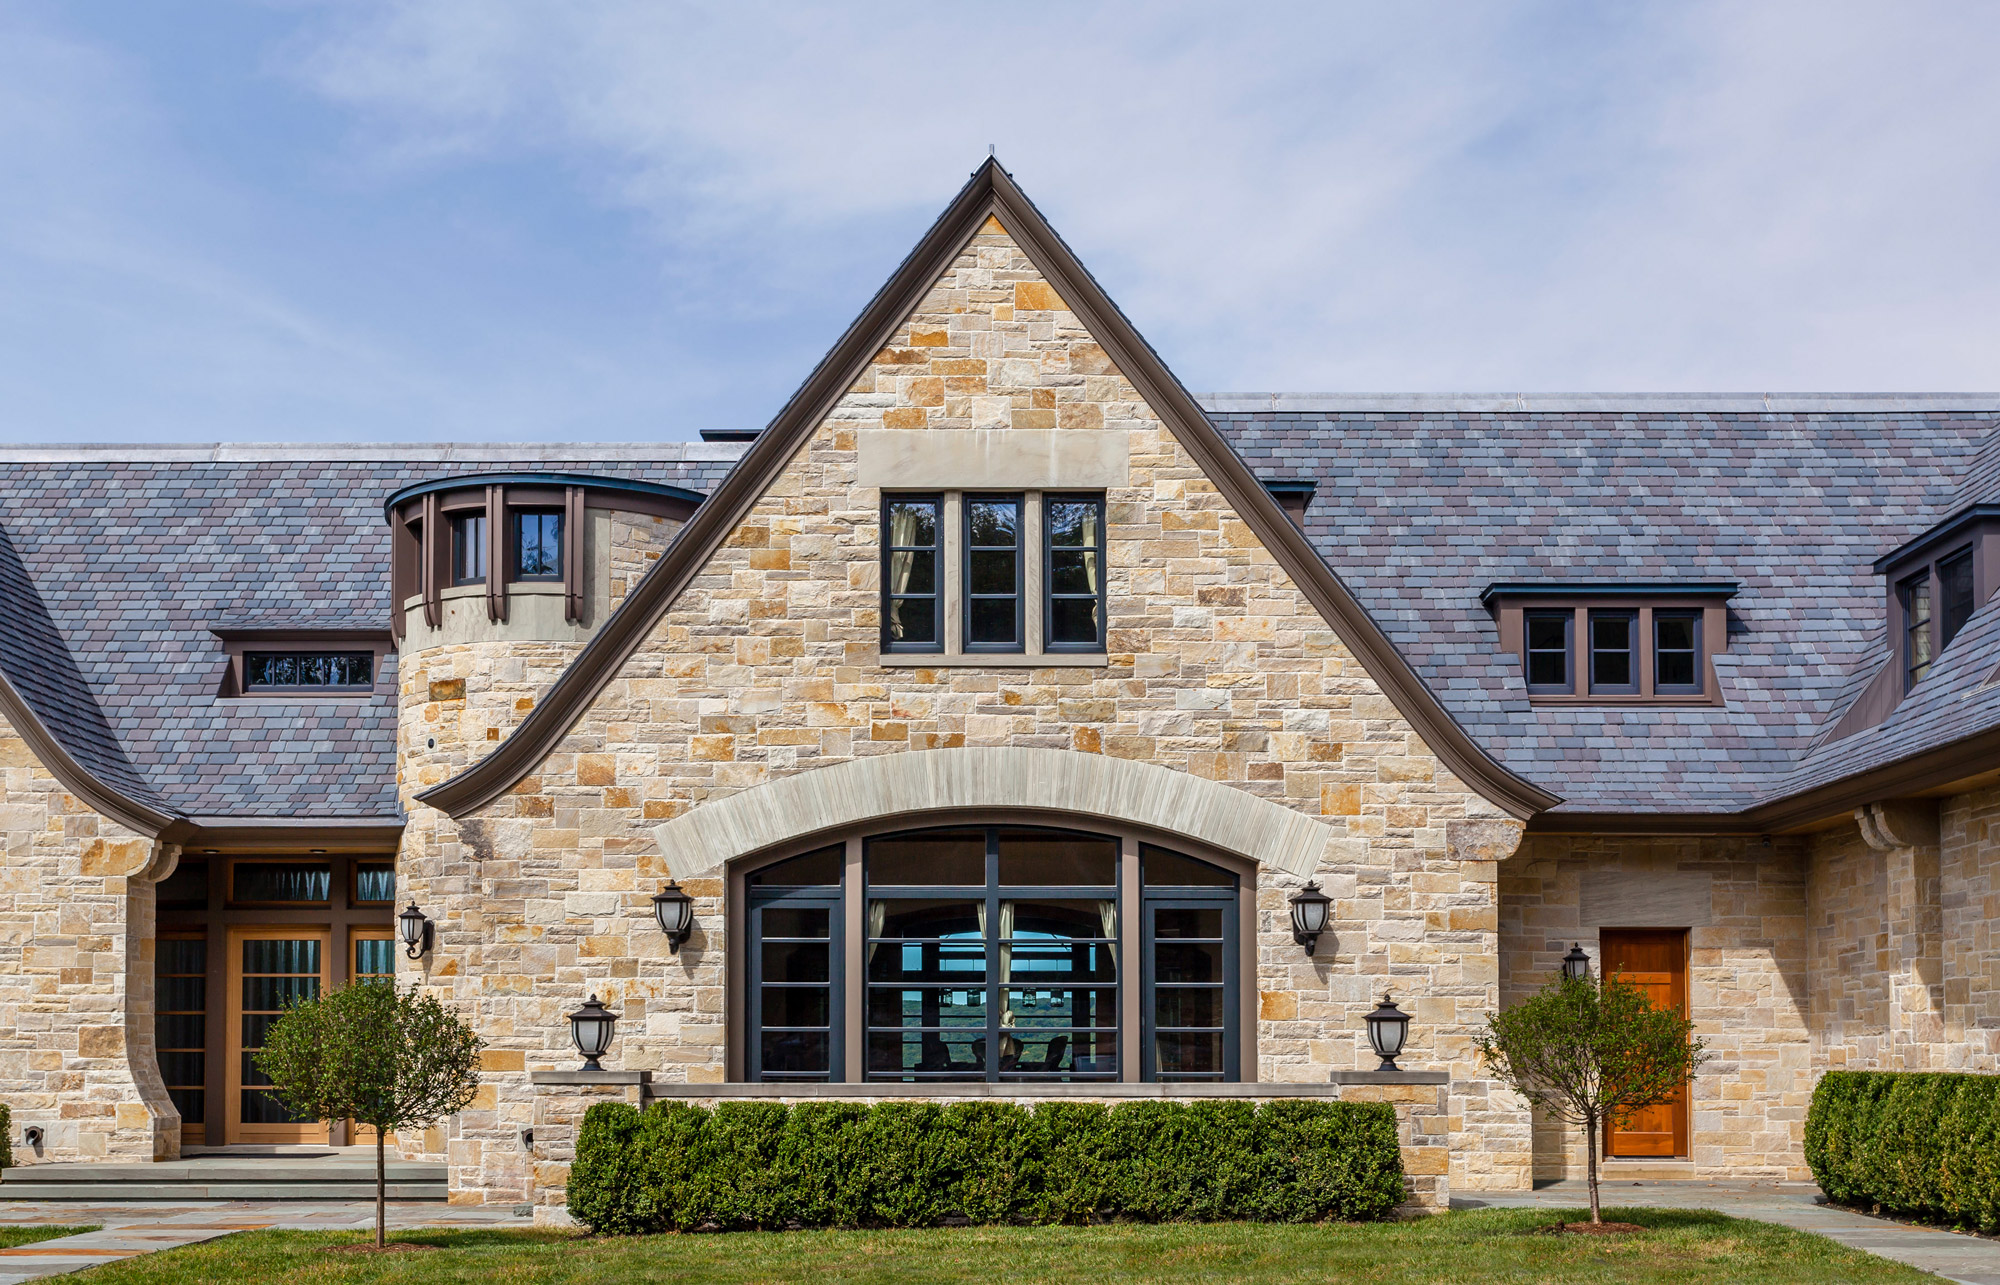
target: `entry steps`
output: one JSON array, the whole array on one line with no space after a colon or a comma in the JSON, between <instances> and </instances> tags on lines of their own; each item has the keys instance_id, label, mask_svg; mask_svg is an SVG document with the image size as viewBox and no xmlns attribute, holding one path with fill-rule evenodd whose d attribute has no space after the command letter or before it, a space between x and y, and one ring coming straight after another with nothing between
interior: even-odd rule
<instances>
[{"instance_id":1,"label":"entry steps","mask_svg":"<svg viewBox=\"0 0 2000 1285\"><path fill-rule=\"evenodd\" d=\"M123 1202L242 1200L275 1201L373 1201L375 1194L375 1167L373 1147L346 1148L251 1148L190 1155L182 1160L150 1163L97 1162L28 1164L0 1171L0 1201ZM387 1200L446 1203L448 1172L445 1164L402 1161L391 1156L385 1167Z\"/></svg>"}]
</instances>

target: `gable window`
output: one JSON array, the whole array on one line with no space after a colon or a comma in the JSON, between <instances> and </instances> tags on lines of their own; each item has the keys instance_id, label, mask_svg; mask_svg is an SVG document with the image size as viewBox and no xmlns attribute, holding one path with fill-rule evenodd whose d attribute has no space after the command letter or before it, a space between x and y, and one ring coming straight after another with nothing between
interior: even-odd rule
<instances>
[{"instance_id":1,"label":"gable window","mask_svg":"<svg viewBox=\"0 0 2000 1285\"><path fill-rule=\"evenodd\" d=\"M1570 659L1574 621L1574 611L1556 612L1527 612L1525 619L1527 659L1526 681L1531 692L1568 693L1573 690Z\"/></svg>"},{"instance_id":2,"label":"gable window","mask_svg":"<svg viewBox=\"0 0 2000 1285\"><path fill-rule=\"evenodd\" d=\"M941 607L943 598L940 572L941 497L930 496L885 498L883 509L883 647L885 651L936 651L942 649Z\"/></svg>"},{"instance_id":3,"label":"gable window","mask_svg":"<svg viewBox=\"0 0 2000 1285\"><path fill-rule=\"evenodd\" d=\"M1928 572L1906 578L1898 588L1904 615L1904 641L1903 658L1906 690L1927 676L1933 657L1932 612L1932 585Z\"/></svg>"},{"instance_id":4,"label":"gable window","mask_svg":"<svg viewBox=\"0 0 2000 1285\"><path fill-rule=\"evenodd\" d=\"M1022 596L1024 567L1020 547L1022 498L1018 496L996 497L965 497L966 588L965 650L1018 651L1024 643Z\"/></svg>"},{"instance_id":5,"label":"gable window","mask_svg":"<svg viewBox=\"0 0 2000 1285\"><path fill-rule=\"evenodd\" d=\"M1104 566L1105 546L1103 497L1058 496L1049 498L1047 520L1047 645L1049 650L1099 651L1105 646Z\"/></svg>"},{"instance_id":6,"label":"gable window","mask_svg":"<svg viewBox=\"0 0 2000 1285\"><path fill-rule=\"evenodd\" d=\"M1637 619L1637 612L1622 610L1593 610L1589 613L1590 643L1590 689L1593 694L1615 693L1620 695L1639 691L1634 635Z\"/></svg>"},{"instance_id":7,"label":"gable window","mask_svg":"<svg viewBox=\"0 0 2000 1285\"><path fill-rule=\"evenodd\" d=\"M748 981L741 1065L751 1081L994 1082L1148 1080L1237 1080L1242 1063L1240 875L1218 865L1128 837L1040 826L959 824L857 837L754 869L743 878L746 934L740 974ZM1132 987L1140 993L1129 1024L1121 997ZM1135 924L1120 907L1129 889Z\"/></svg>"},{"instance_id":8,"label":"gable window","mask_svg":"<svg viewBox=\"0 0 2000 1285\"><path fill-rule=\"evenodd\" d=\"M562 576L562 563L563 514L559 511L526 511L513 514L513 578L520 580L560 580Z\"/></svg>"},{"instance_id":9,"label":"gable window","mask_svg":"<svg viewBox=\"0 0 2000 1285\"><path fill-rule=\"evenodd\" d=\"M1502 651L1511 653L1531 703L1721 704L1711 658L1727 649L1727 602L1737 587L1727 582L1527 583L1495 583L1482 592L1481 602L1494 612Z\"/></svg>"},{"instance_id":10,"label":"gable window","mask_svg":"<svg viewBox=\"0 0 2000 1285\"><path fill-rule=\"evenodd\" d=\"M884 493L881 513L880 664L906 666L1025 666L1106 663L1107 569L1106 501L1102 494L987 493L947 491L922 494Z\"/></svg>"},{"instance_id":11,"label":"gable window","mask_svg":"<svg viewBox=\"0 0 2000 1285\"><path fill-rule=\"evenodd\" d=\"M487 574L487 519L484 513L459 515L451 519L453 585L483 583Z\"/></svg>"},{"instance_id":12,"label":"gable window","mask_svg":"<svg viewBox=\"0 0 2000 1285\"><path fill-rule=\"evenodd\" d=\"M252 692L274 690L312 692L371 689L374 681L374 652L246 652L243 657L243 680L245 691Z\"/></svg>"}]
</instances>

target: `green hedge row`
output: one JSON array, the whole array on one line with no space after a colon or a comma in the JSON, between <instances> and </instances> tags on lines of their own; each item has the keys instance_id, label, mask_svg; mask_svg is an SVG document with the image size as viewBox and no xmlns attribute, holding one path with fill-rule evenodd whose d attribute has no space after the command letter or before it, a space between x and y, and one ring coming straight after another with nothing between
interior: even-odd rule
<instances>
[{"instance_id":1,"label":"green hedge row","mask_svg":"<svg viewBox=\"0 0 2000 1285\"><path fill-rule=\"evenodd\" d=\"M1833 1202L1879 1208L1884 1213L1991 1233L2000 1230L2000 1076L1947 1073L1829 1072L1816 1087L1805 1127L1805 1157L1822 1191Z\"/></svg>"},{"instance_id":2,"label":"green hedge row","mask_svg":"<svg viewBox=\"0 0 2000 1285\"><path fill-rule=\"evenodd\" d=\"M1032 1110L1013 1103L724 1103L713 1110L670 1101L643 1112L624 1104L597 1104L584 1116L567 1190L569 1212L598 1233L805 1227L920 1227L946 1222L1047 1224L1120 1219L1149 1222L1239 1220L1306 1222L1381 1218L1405 1197L1393 1109L1386 1104L1280 1101L1257 1108L1245 1101L1193 1102L1041 1103Z\"/></svg>"}]
</instances>

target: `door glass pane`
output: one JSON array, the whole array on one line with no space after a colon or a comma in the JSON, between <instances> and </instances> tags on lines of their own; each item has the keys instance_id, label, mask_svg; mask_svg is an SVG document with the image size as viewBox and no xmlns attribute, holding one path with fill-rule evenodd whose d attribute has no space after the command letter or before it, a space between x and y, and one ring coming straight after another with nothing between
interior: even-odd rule
<instances>
[{"instance_id":1,"label":"door glass pane","mask_svg":"<svg viewBox=\"0 0 2000 1285\"><path fill-rule=\"evenodd\" d=\"M313 937L288 939L254 939L242 941L241 1044L238 1051L242 1089L239 1105L243 1123L292 1123L295 1119L271 1094L258 1090L271 1082L255 1067L253 1053L262 1048L266 1033L276 1023L288 1003L319 997L322 941Z\"/></svg>"},{"instance_id":2,"label":"door glass pane","mask_svg":"<svg viewBox=\"0 0 2000 1285\"><path fill-rule=\"evenodd\" d=\"M386 939L361 939L354 942L354 960L353 975L356 980L377 979L392 979L395 971L394 951L395 943Z\"/></svg>"},{"instance_id":3,"label":"door glass pane","mask_svg":"<svg viewBox=\"0 0 2000 1285\"><path fill-rule=\"evenodd\" d=\"M761 996L760 1009L763 1025L779 1027L830 1027L830 997L828 988L819 986L765 986Z\"/></svg>"},{"instance_id":4,"label":"door glass pane","mask_svg":"<svg viewBox=\"0 0 2000 1285\"><path fill-rule=\"evenodd\" d=\"M206 1020L206 980L207 946L205 939L167 939L156 940L155 1041L160 1073L184 1126L205 1124Z\"/></svg>"},{"instance_id":5,"label":"door glass pane","mask_svg":"<svg viewBox=\"0 0 2000 1285\"><path fill-rule=\"evenodd\" d=\"M925 1031L905 1030L871 1030L868 1038L867 1069L871 1075L921 1074L930 1079L984 1079L988 1038L983 1031L959 1030Z\"/></svg>"},{"instance_id":6,"label":"door glass pane","mask_svg":"<svg viewBox=\"0 0 2000 1285\"><path fill-rule=\"evenodd\" d=\"M1228 1040L1237 1023L1235 987L1229 971L1228 940L1236 909L1233 896L1207 904L1151 905L1147 907L1151 930L1150 989L1146 1001L1151 1032L1149 1053L1154 1077L1162 1080L1229 1079Z\"/></svg>"},{"instance_id":7,"label":"door glass pane","mask_svg":"<svg viewBox=\"0 0 2000 1285\"><path fill-rule=\"evenodd\" d=\"M1220 1078L1224 1069L1224 1045L1222 1032L1163 1032L1156 1033L1155 1044L1158 1071L1163 1078Z\"/></svg>"},{"instance_id":8,"label":"door glass pane","mask_svg":"<svg viewBox=\"0 0 2000 1285\"><path fill-rule=\"evenodd\" d=\"M869 991L869 1021L872 1026L943 1027L974 1028L984 1030L987 1024L985 988L979 987L912 987L870 986Z\"/></svg>"},{"instance_id":9,"label":"door glass pane","mask_svg":"<svg viewBox=\"0 0 2000 1285\"><path fill-rule=\"evenodd\" d=\"M830 1035L825 1031L766 1031L761 1036L761 1066L765 1074L824 1077L830 1073Z\"/></svg>"}]
</instances>

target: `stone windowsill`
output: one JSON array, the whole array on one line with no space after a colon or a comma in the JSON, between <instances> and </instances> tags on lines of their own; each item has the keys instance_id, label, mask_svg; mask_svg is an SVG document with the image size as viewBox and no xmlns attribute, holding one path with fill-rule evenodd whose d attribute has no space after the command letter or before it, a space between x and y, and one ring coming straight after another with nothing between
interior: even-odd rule
<instances>
[{"instance_id":1,"label":"stone windowsill","mask_svg":"<svg viewBox=\"0 0 2000 1285\"><path fill-rule=\"evenodd\" d=\"M1444 1085L1450 1083L1450 1073L1442 1071L1381 1070L1332 1071L1330 1079L1334 1085Z\"/></svg>"},{"instance_id":2,"label":"stone windowsill","mask_svg":"<svg viewBox=\"0 0 2000 1285\"><path fill-rule=\"evenodd\" d=\"M650 1083L651 1071L590 1070L580 1069L571 1071L555 1070L537 1070L530 1073L530 1084L577 1087L603 1086L608 1087L621 1087Z\"/></svg>"},{"instance_id":3,"label":"stone windowsill","mask_svg":"<svg viewBox=\"0 0 2000 1285\"><path fill-rule=\"evenodd\" d=\"M880 667L917 669L956 668L1078 668L1107 667L1111 661L1106 653L977 653L955 654L931 653L877 653L876 662Z\"/></svg>"}]
</instances>

